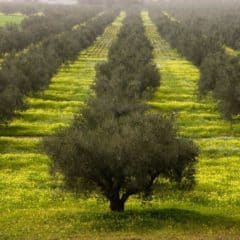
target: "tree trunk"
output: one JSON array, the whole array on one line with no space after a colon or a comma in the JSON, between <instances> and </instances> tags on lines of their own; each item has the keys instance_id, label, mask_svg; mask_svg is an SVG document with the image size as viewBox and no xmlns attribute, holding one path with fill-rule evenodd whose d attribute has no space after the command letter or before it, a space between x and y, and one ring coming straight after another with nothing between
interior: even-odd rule
<instances>
[{"instance_id":1,"label":"tree trunk","mask_svg":"<svg viewBox=\"0 0 240 240\"><path fill-rule=\"evenodd\" d=\"M124 207L125 201L123 201L120 199L113 199L111 200L110 201L110 207L111 211L116 212L122 212L124 211Z\"/></svg>"}]
</instances>

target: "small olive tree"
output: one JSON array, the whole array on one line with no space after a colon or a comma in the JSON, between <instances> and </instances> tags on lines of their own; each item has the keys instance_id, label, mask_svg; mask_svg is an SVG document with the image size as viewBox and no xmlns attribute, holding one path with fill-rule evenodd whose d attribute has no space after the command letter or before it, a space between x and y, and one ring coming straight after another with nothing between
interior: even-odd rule
<instances>
[{"instance_id":1,"label":"small olive tree","mask_svg":"<svg viewBox=\"0 0 240 240\"><path fill-rule=\"evenodd\" d=\"M131 195L140 193L149 192L157 178L161 176L180 183L186 183L191 186L194 182L194 168L198 151L192 142L177 138L175 134L175 130L172 125L172 120L161 115L152 113L144 114L138 112L116 119L115 115L104 116L104 120L98 119L92 115L90 111L83 111L81 115L75 119L74 123L71 128L63 131L56 136L45 139L45 148L53 161L53 170L59 171L63 174L66 185L72 189L78 189L79 191L90 190L100 193L109 200L111 211L123 211L125 203Z\"/></svg>"}]
</instances>

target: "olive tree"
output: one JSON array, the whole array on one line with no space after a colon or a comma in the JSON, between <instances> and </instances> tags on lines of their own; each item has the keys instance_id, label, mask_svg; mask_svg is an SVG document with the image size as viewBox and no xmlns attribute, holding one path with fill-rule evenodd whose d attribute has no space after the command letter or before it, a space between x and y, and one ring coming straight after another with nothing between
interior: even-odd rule
<instances>
[{"instance_id":1,"label":"olive tree","mask_svg":"<svg viewBox=\"0 0 240 240\"><path fill-rule=\"evenodd\" d=\"M155 113L149 113L143 114L138 112L116 119L114 115L104 116L104 120L100 121L94 115L93 111L86 109L75 120L71 128L64 130L58 134L45 140L45 149L53 161L53 170L63 173L65 184L72 190L85 191L93 191L102 194L110 203L110 209L113 211L123 211L125 203L131 195L147 192L151 191L152 186L159 177L167 178L180 184L183 183L190 186L194 183L194 168L198 150L192 142L183 139L177 138L171 119Z\"/></svg>"}]
</instances>

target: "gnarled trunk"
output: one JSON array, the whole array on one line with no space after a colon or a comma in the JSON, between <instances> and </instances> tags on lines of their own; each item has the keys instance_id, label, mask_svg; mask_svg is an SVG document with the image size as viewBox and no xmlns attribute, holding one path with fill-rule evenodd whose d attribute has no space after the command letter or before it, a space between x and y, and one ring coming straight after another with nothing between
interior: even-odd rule
<instances>
[{"instance_id":1,"label":"gnarled trunk","mask_svg":"<svg viewBox=\"0 0 240 240\"><path fill-rule=\"evenodd\" d=\"M116 199L111 199L110 202L110 207L111 211L118 212L123 212L124 210L125 201L122 200L118 198L114 198Z\"/></svg>"}]
</instances>

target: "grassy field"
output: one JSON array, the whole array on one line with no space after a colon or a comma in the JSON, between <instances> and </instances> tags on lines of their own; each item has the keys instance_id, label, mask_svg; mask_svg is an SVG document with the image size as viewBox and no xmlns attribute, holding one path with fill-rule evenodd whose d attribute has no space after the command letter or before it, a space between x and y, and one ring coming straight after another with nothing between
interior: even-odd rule
<instances>
[{"instance_id":1,"label":"grassy field","mask_svg":"<svg viewBox=\"0 0 240 240\"><path fill-rule=\"evenodd\" d=\"M23 15L8 15L0 14L0 26L2 26L8 23L14 23L18 24L26 17Z\"/></svg>"},{"instance_id":2,"label":"grassy field","mask_svg":"<svg viewBox=\"0 0 240 240\"><path fill-rule=\"evenodd\" d=\"M73 115L81 106L91 92L89 88L94 78L95 73L94 68L95 64L106 60L108 50L120 28L123 15L115 21L91 47L81 53L77 61L67 66L63 66L54 78L48 89L31 97L26 99L29 105L27 110L23 112L8 126L1 126L0 131L0 238L6 240L11 239L68 239L81 240L102 239L141 240L172 239L237 239L240 235L240 175L239 171L240 163L239 159L240 147L240 123L233 124L223 121L216 108L216 104L211 97L199 100L197 96L197 82L199 78L199 70L183 58L160 37L155 26L150 20L147 14L143 13L143 19L147 34L154 47L155 62L159 67L162 77L161 86L150 103L156 111L172 112L176 114L177 123L180 135L193 138L200 147L201 154L197 168L197 185L194 191L183 193L171 188L167 183L162 183L156 191L152 201L146 203L132 197L127 204L125 214L109 213L107 202L97 196L83 197L78 198L74 195L66 192L60 187L59 178L53 178L48 174L49 160L41 150L41 137L51 134L59 127L66 127L71 121Z\"/></svg>"},{"instance_id":3,"label":"grassy field","mask_svg":"<svg viewBox=\"0 0 240 240\"><path fill-rule=\"evenodd\" d=\"M232 56L237 56L235 57L240 56L240 50L236 50L229 47L225 46L225 52L228 54Z\"/></svg>"}]
</instances>

